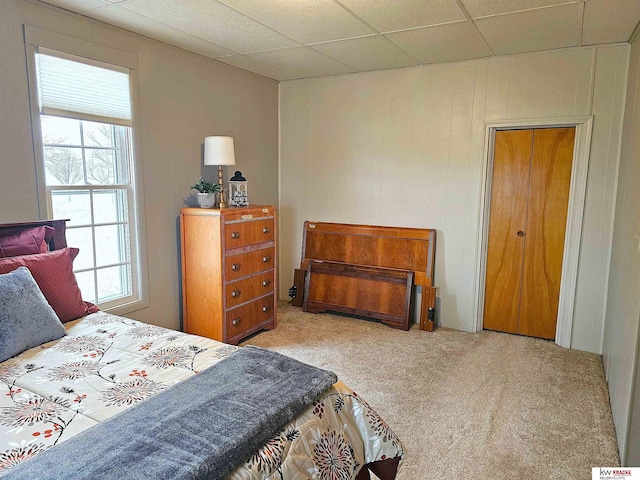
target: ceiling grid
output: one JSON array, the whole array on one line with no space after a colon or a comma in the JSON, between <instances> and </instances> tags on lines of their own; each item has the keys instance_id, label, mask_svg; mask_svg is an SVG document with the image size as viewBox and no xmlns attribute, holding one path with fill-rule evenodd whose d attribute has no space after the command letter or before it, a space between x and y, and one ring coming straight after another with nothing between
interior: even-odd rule
<instances>
[{"instance_id":1,"label":"ceiling grid","mask_svg":"<svg viewBox=\"0 0 640 480\"><path fill-rule=\"evenodd\" d=\"M42 0L52 5L69 10L279 81L489 57L500 55L629 41L640 19L640 0L441 0L183 0L176 2L161 0Z\"/></svg>"}]
</instances>

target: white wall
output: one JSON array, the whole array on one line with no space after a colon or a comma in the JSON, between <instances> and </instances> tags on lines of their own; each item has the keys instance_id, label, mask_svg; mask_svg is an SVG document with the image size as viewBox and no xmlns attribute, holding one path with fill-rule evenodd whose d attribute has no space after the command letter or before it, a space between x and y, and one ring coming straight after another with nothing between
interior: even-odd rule
<instances>
[{"instance_id":1,"label":"white wall","mask_svg":"<svg viewBox=\"0 0 640 480\"><path fill-rule=\"evenodd\" d=\"M640 383L638 379L640 372L637 367L639 350L640 282L640 101L640 42L636 38L631 49L619 175L616 203L614 232L604 337L603 354L609 388L611 404L622 462L628 465L640 466Z\"/></svg>"},{"instance_id":2,"label":"white wall","mask_svg":"<svg viewBox=\"0 0 640 480\"><path fill-rule=\"evenodd\" d=\"M280 83L280 296L285 297L300 258L302 224L305 220L436 228L438 232L435 277L440 303L441 325L474 332L474 301L477 295L476 272L485 124L498 120L593 115L594 121L571 347L601 353L607 275L611 241L613 206L629 47L618 45L596 48L584 48L286 82Z\"/></svg>"},{"instance_id":3,"label":"white wall","mask_svg":"<svg viewBox=\"0 0 640 480\"><path fill-rule=\"evenodd\" d=\"M235 136L237 169L242 170L249 182L249 192L252 203L276 204L277 200L278 122L278 90L276 82L210 60L58 9L20 0L1 0L0 35L0 223L38 219L38 210L23 35L23 23L136 54L138 58L139 103L141 148L140 156L145 195L143 201L146 221L150 292L150 306L128 316L166 327L179 328L180 307L179 254L177 219L185 198L190 195L189 188L203 174L211 179L216 178L216 167L201 167L201 145L205 136L218 134Z\"/></svg>"}]
</instances>

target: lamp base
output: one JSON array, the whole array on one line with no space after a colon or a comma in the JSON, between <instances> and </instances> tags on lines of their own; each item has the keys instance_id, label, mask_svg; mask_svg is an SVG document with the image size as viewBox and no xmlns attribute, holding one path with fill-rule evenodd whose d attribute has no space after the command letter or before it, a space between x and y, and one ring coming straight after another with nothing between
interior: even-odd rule
<instances>
[{"instance_id":1,"label":"lamp base","mask_svg":"<svg viewBox=\"0 0 640 480\"><path fill-rule=\"evenodd\" d=\"M218 165L218 183L221 189L219 193L219 198L218 207L221 208L227 208L228 206L225 197L223 181L223 169L221 165Z\"/></svg>"}]
</instances>

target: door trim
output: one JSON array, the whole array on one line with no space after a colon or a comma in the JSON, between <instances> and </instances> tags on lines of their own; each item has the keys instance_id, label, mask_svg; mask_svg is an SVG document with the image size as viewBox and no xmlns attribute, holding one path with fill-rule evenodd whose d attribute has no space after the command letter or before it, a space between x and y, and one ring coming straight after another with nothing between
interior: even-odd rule
<instances>
[{"instance_id":1,"label":"door trim","mask_svg":"<svg viewBox=\"0 0 640 480\"><path fill-rule=\"evenodd\" d=\"M476 331L481 331L483 327L485 284L491 187L495 134L496 130L503 130L533 128L576 127L570 187L565 242L563 256L559 303L555 343L563 347L570 348L579 257L591 138L593 116L572 116L564 117L494 121L485 123L485 144L484 148L482 186L479 214L480 226L477 250L480 254L476 266L476 281L477 289L475 311Z\"/></svg>"}]
</instances>

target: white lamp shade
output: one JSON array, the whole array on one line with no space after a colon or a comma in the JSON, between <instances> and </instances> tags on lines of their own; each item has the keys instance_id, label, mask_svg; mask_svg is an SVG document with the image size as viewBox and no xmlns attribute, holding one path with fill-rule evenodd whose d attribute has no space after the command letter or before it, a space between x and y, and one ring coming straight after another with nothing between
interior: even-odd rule
<instances>
[{"instance_id":1,"label":"white lamp shade","mask_svg":"<svg viewBox=\"0 0 640 480\"><path fill-rule=\"evenodd\" d=\"M227 136L210 136L205 137L204 150L204 165L235 165L235 159L233 137Z\"/></svg>"}]
</instances>

